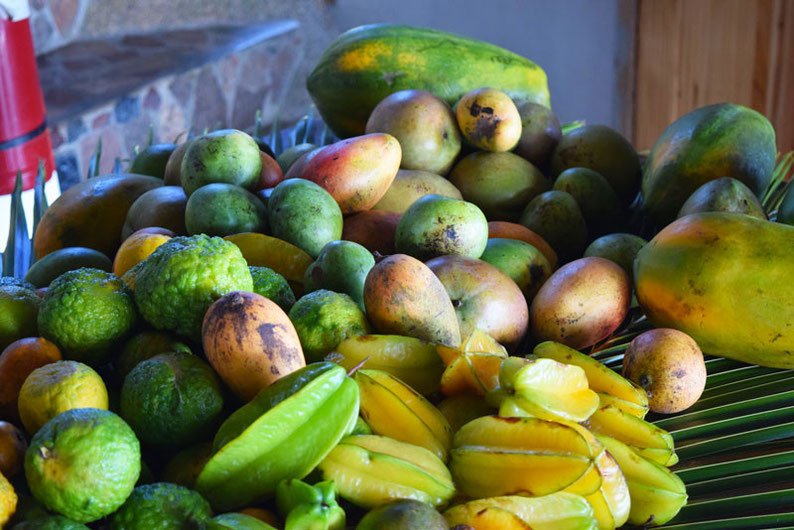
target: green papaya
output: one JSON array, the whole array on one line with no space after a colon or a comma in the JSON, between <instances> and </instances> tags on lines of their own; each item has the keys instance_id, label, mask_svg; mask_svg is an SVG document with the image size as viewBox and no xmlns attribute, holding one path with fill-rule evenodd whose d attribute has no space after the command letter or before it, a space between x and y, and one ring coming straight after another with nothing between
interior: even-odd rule
<instances>
[{"instance_id":1,"label":"green papaya","mask_svg":"<svg viewBox=\"0 0 794 530\"><path fill-rule=\"evenodd\" d=\"M486 86L502 90L515 100L535 102L549 107L549 94L546 74L538 65L521 56L491 44L436 30L400 25L376 24L354 28L340 35L323 54L307 79L307 88L320 114L334 133L342 138L364 134L366 123L374 107L386 96L403 89L416 89L431 92L452 107L466 92Z\"/></svg>"},{"instance_id":2,"label":"green papaya","mask_svg":"<svg viewBox=\"0 0 794 530\"><path fill-rule=\"evenodd\" d=\"M688 197L704 183L722 177L731 177L744 183L759 197L766 188L774 170L776 154L775 131L767 118L752 109L729 103L722 103L699 108L685 115L670 125L654 143L644 168L641 187L641 210L658 223L667 223L672 221Z\"/></svg>"},{"instance_id":3,"label":"green papaya","mask_svg":"<svg viewBox=\"0 0 794 530\"><path fill-rule=\"evenodd\" d=\"M703 352L768 367L794 368L794 285L794 227L733 213L708 212L693 214L679 219L667 226L638 252L634 265L634 282L639 303L654 326L677 329L690 335L698 344Z\"/></svg>"}]
</instances>

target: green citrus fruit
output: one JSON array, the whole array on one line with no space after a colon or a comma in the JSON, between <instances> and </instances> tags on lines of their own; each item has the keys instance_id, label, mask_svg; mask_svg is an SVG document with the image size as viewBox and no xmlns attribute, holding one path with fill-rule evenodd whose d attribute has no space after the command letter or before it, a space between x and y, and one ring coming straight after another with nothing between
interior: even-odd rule
<instances>
[{"instance_id":1,"label":"green citrus fruit","mask_svg":"<svg viewBox=\"0 0 794 530\"><path fill-rule=\"evenodd\" d=\"M219 421L223 406L223 397L219 379L209 365L197 357L187 353L165 353L140 363L126 376L121 394L121 414L143 442L161 446L182 447L194 442L211 438Z\"/></svg>"},{"instance_id":2,"label":"green citrus fruit","mask_svg":"<svg viewBox=\"0 0 794 530\"><path fill-rule=\"evenodd\" d=\"M192 353L191 348L177 336L164 331L143 331L131 337L126 342L114 364L116 372L122 382L129 372L139 363L162 353L179 352Z\"/></svg>"},{"instance_id":3,"label":"green citrus fruit","mask_svg":"<svg viewBox=\"0 0 794 530\"><path fill-rule=\"evenodd\" d=\"M325 355L331 351L348 336L369 334L369 325L364 314L357 304L349 295L321 289L306 295L299 299L289 312L289 317L298 333L307 363L323 361Z\"/></svg>"},{"instance_id":4,"label":"green citrus fruit","mask_svg":"<svg viewBox=\"0 0 794 530\"><path fill-rule=\"evenodd\" d=\"M33 291L37 288L33 284L25 280L9 276L2 276L0 279L0 288L7 286L11 286L20 287Z\"/></svg>"},{"instance_id":5,"label":"green citrus fruit","mask_svg":"<svg viewBox=\"0 0 794 530\"><path fill-rule=\"evenodd\" d=\"M108 409L108 394L104 382L98 373L85 364L74 361L58 361L38 368L31 372L21 387L18 400L19 415L25 428L30 434L34 434L45 424L60 413L73 409L86 408Z\"/></svg>"},{"instance_id":6,"label":"green citrus fruit","mask_svg":"<svg viewBox=\"0 0 794 530\"><path fill-rule=\"evenodd\" d=\"M46 508L81 523L91 522L114 512L120 507L131 493L139 475L141 467L139 443L132 429L118 416L106 410L86 408L68 410L58 415L43 426L33 437L25 457L25 473L30 491Z\"/></svg>"},{"instance_id":7,"label":"green citrus fruit","mask_svg":"<svg viewBox=\"0 0 794 530\"><path fill-rule=\"evenodd\" d=\"M55 515L37 519L24 521L13 526L11 530L89 530L88 526L59 515Z\"/></svg>"},{"instance_id":8,"label":"green citrus fruit","mask_svg":"<svg viewBox=\"0 0 794 530\"><path fill-rule=\"evenodd\" d=\"M124 504L113 517L110 528L114 530L189 529L196 529L203 528L206 521L212 517L212 513L209 503L198 493L185 487L170 483L160 482L136 487Z\"/></svg>"},{"instance_id":9,"label":"green citrus fruit","mask_svg":"<svg viewBox=\"0 0 794 530\"><path fill-rule=\"evenodd\" d=\"M22 338L38 336L37 317L42 300L35 294L33 290L14 282L7 281L0 285L0 352L13 342Z\"/></svg>"},{"instance_id":10,"label":"green citrus fruit","mask_svg":"<svg viewBox=\"0 0 794 530\"><path fill-rule=\"evenodd\" d=\"M232 291L252 291L253 284L247 263L236 245L221 238L197 235L188 237L175 237L157 248L142 264L134 279L134 293L135 301L143 317L156 328L170 330L200 341L202 320L208 308L215 300Z\"/></svg>"},{"instance_id":11,"label":"green citrus fruit","mask_svg":"<svg viewBox=\"0 0 794 530\"><path fill-rule=\"evenodd\" d=\"M295 296L287 281L282 275L267 267L253 266L249 267L254 283L252 291L267 298L274 302L286 312L288 312L294 304L296 300Z\"/></svg>"},{"instance_id":12,"label":"green citrus fruit","mask_svg":"<svg viewBox=\"0 0 794 530\"><path fill-rule=\"evenodd\" d=\"M62 351L64 358L83 362L97 367L106 360L109 348L128 334L135 324L137 317L132 297L120 279L112 274L98 269L82 268L62 274L53 281L45 295L38 317L40 335L56 344Z\"/></svg>"}]
</instances>

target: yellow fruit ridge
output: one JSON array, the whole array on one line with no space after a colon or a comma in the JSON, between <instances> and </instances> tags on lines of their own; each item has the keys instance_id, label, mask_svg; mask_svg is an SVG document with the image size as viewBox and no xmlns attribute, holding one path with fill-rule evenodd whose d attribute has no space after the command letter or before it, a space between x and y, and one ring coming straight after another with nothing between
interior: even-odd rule
<instances>
[{"instance_id":1,"label":"yellow fruit ridge","mask_svg":"<svg viewBox=\"0 0 794 530\"><path fill-rule=\"evenodd\" d=\"M446 462L452 441L453 432L446 419L437 408L409 386L385 372L374 370L360 370L354 375L360 391L360 413L375 434L379 434L427 448Z\"/></svg>"},{"instance_id":2,"label":"yellow fruit ridge","mask_svg":"<svg viewBox=\"0 0 794 530\"><path fill-rule=\"evenodd\" d=\"M601 407L585 421L584 425L599 435L609 436L631 446L643 456L653 460L662 465L673 465L667 463L676 460L674 456L674 442L671 434L650 423L629 414L614 406L609 405Z\"/></svg>"},{"instance_id":3,"label":"yellow fruit ridge","mask_svg":"<svg viewBox=\"0 0 794 530\"><path fill-rule=\"evenodd\" d=\"M599 488L598 477L592 473L594 462L593 448L583 436L573 428L561 423L532 418L486 416L474 420L463 426L454 437L450 469L460 490L467 495L477 498L516 494L538 496L561 491L577 483L576 489L591 493Z\"/></svg>"},{"instance_id":4,"label":"yellow fruit ridge","mask_svg":"<svg viewBox=\"0 0 794 530\"><path fill-rule=\"evenodd\" d=\"M267 267L273 270L291 282L302 284L305 271L314 260L305 252L296 246L277 238L258 233L249 232L227 236L223 238L233 243L238 247L249 266Z\"/></svg>"},{"instance_id":5,"label":"yellow fruit ridge","mask_svg":"<svg viewBox=\"0 0 794 530\"><path fill-rule=\"evenodd\" d=\"M433 343L411 337L396 335L377 335L371 334L349 337L340 343L335 350L326 356L326 360L339 364L348 371L362 363L366 368L381 370L391 374L424 395L429 395L439 390L439 381L445 367Z\"/></svg>"},{"instance_id":6,"label":"yellow fruit ridge","mask_svg":"<svg viewBox=\"0 0 794 530\"><path fill-rule=\"evenodd\" d=\"M680 478L665 467L642 457L626 444L607 436L599 436L599 439L616 461L625 477L630 496L630 510L627 522L633 525L643 525L648 523L663 524L672 519L687 502L686 486Z\"/></svg>"},{"instance_id":7,"label":"yellow fruit ridge","mask_svg":"<svg viewBox=\"0 0 794 530\"><path fill-rule=\"evenodd\" d=\"M35 434L44 424L59 414L68 410L82 408L108 409L108 396L106 387L100 375L85 364L74 361L57 361L36 369L27 378L20 391L18 404L20 417L25 428L31 435Z\"/></svg>"},{"instance_id":8,"label":"yellow fruit ridge","mask_svg":"<svg viewBox=\"0 0 794 530\"><path fill-rule=\"evenodd\" d=\"M476 500L455 506L447 510L443 514L450 526L463 525L472 526L478 530L507 530L531 528L533 530L594 530L598 528L591 506L580 496L568 493L556 493L538 497L512 496L502 496ZM511 513L513 517L505 516L503 512ZM523 525L516 523L513 518L517 518ZM493 514L487 512L497 511Z\"/></svg>"},{"instance_id":9,"label":"yellow fruit ridge","mask_svg":"<svg viewBox=\"0 0 794 530\"><path fill-rule=\"evenodd\" d=\"M334 481L337 485L340 496L359 506L370 509L396 499L413 499L437 506L444 506L456 492L450 472L437 456L425 448L377 435L357 435L343 439L319 465L325 479Z\"/></svg>"}]
</instances>

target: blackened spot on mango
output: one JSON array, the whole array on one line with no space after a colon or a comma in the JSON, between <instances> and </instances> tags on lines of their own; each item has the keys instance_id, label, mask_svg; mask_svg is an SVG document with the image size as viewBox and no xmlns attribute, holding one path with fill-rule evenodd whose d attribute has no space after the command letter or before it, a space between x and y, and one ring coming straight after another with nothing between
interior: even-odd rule
<instances>
[{"instance_id":1,"label":"blackened spot on mango","mask_svg":"<svg viewBox=\"0 0 794 530\"><path fill-rule=\"evenodd\" d=\"M686 376L686 372L682 369L679 369L675 371L673 375L678 379L681 379Z\"/></svg>"},{"instance_id":2,"label":"blackened spot on mango","mask_svg":"<svg viewBox=\"0 0 794 530\"><path fill-rule=\"evenodd\" d=\"M544 270L542 266L537 264L531 265L529 270L530 274L531 282L534 283L541 279L544 274Z\"/></svg>"},{"instance_id":3,"label":"blackened spot on mango","mask_svg":"<svg viewBox=\"0 0 794 530\"><path fill-rule=\"evenodd\" d=\"M480 114L482 107L478 104L475 102L471 105L470 110L470 112L471 116L476 117Z\"/></svg>"},{"instance_id":4,"label":"blackened spot on mango","mask_svg":"<svg viewBox=\"0 0 794 530\"><path fill-rule=\"evenodd\" d=\"M492 115L494 114L494 111L492 107L483 107L481 110L482 113Z\"/></svg>"},{"instance_id":5,"label":"blackened spot on mango","mask_svg":"<svg viewBox=\"0 0 794 530\"><path fill-rule=\"evenodd\" d=\"M264 347L265 352L271 361L273 360L275 351L277 351L282 345L280 340L276 336L276 330L279 326L277 324L263 323L257 326L257 331L261 339L261 342Z\"/></svg>"}]
</instances>

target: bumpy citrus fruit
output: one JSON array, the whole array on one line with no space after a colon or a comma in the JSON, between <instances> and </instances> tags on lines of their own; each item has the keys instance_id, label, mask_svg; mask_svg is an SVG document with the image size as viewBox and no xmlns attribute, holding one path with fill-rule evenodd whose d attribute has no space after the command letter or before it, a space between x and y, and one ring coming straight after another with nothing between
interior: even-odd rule
<instances>
[{"instance_id":1,"label":"bumpy citrus fruit","mask_svg":"<svg viewBox=\"0 0 794 530\"><path fill-rule=\"evenodd\" d=\"M296 300L295 296L288 282L282 275L267 267L249 266L253 281L253 292L269 299L279 305L285 312L289 312Z\"/></svg>"},{"instance_id":2,"label":"bumpy citrus fruit","mask_svg":"<svg viewBox=\"0 0 794 530\"><path fill-rule=\"evenodd\" d=\"M341 342L349 336L369 334L369 325L364 314L354 300L348 295L325 290L318 290L304 296L298 300L290 311L289 316L298 334L307 362L318 362L323 360L324 356L332 350Z\"/></svg>"},{"instance_id":3,"label":"bumpy citrus fruit","mask_svg":"<svg viewBox=\"0 0 794 530\"><path fill-rule=\"evenodd\" d=\"M13 528L13 530L89 530L89 527L81 523L78 523L60 515L53 515L31 520L27 520L17 524Z\"/></svg>"},{"instance_id":4,"label":"bumpy citrus fruit","mask_svg":"<svg viewBox=\"0 0 794 530\"><path fill-rule=\"evenodd\" d=\"M100 375L85 364L74 361L58 361L35 369L27 378L20 391L18 404L21 421L30 434L34 434L46 423L59 414L72 409L87 408L108 409L108 392Z\"/></svg>"},{"instance_id":5,"label":"bumpy citrus fruit","mask_svg":"<svg viewBox=\"0 0 794 530\"><path fill-rule=\"evenodd\" d=\"M112 274L98 269L81 268L63 274L53 281L45 295L38 317L39 330L42 336L58 345L65 358L97 366L106 360L109 348L117 341L121 340L133 329L137 316L132 298L121 280Z\"/></svg>"},{"instance_id":6,"label":"bumpy citrus fruit","mask_svg":"<svg viewBox=\"0 0 794 530\"><path fill-rule=\"evenodd\" d=\"M116 276L121 277L130 269L137 264L144 260L158 247L167 241L172 238L166 235L148 232L144 229L131 234L121 245L116 253L113 263L113 272Z\"/></svg>"},{"instance_id":7,"label":"bumpy citrus fruit","mask_svg":"<svg viewBox=\"0 0 794 530\"><path fill-rule=\"evenodd\" d=\"M160 354L174 352L192 353L191 348L177 336L167 332L150 330L141 332L128 339L114 363L116 373L122 382L129 372L139 363Z\"/></svg>"},{"instance_id":8,"label":"bumpy citrus fruit","mask_svg":"<svg viewBox=\"0 0 794 530\"><path fill-rule=\"evenodd\" d=\"M253 284L247 264L237 246L220 238L198 235L189 237L175 237L159 247L142 263L134 280L134 291L135 301L143 317L157 329L167 329L199 341L201 334L201 325L205 312L214 301L227 293L238 290L251 291Z\"/></svg>"},{"instance_id":9,"label":"bumpy citrus fruit","mask_svg":"<svg viewBox=\"0 0 794 530\"><path fill-rule=\"evenodd\" d=\"M161 482L137 487L133 491L127 500L114 516L112 520L112 528L128 530L150 530L154 528L173 529L203 528L203 523L213 515L209 503L198 493L185 487L169 483Z\"/></svg>"},{"instance_id":10,"label":"bumpy citrus fruit","mask_svg":"<svg viewBox=\"0 0 794 530\"><path fill-rule=\"evenodd\" d=\"M32 439L25 458L25 473L30 491L46 508L76 521L84 523L96 520L112 513L120 507L131 493L139 475L141 467L139 442L131 428L118 416L106 410L84 408L70 410L55 417L41 428Z\"/></svg>"},{"instance_id":11,"label":"bumpy citrus fruit","mask_svg":"<svg viewBox=\"0 0 794 530\"><path fill-rule=\"evenodd\" d=\"M18 422L18 400L19 392L25 380L33 370L50 363L62 360L60 350L51 342L43 338L35 337L29 337L12 342L0 355L0 417L7 419L14 422Z\"/></svg>"},{"instance_id":12,"label":"bumpy citrus fruit","mask_svg":"<svg viewBox=\"0 0 794 530\"><path fill-rule=\"evenodd\" d=\"M0 286L0 352L17 339L38 335L37 320L41 299L29 288L10 282Z\"/></svg>"},{"instance_id":13,"label":"bumpy citrus fruit","mask_svg":"<svg viewBox=\"0 0 794 530\"><path fill-rule=\"evenodd\" d=\"M207 363L189 353L169 353L159 355L138 364L126 377L121 391L121 414L143 442L162 446L183 447L193 442L210 438L220 418L223 406L223 399L219 379Z\"/></svg>"}]
</instances>

